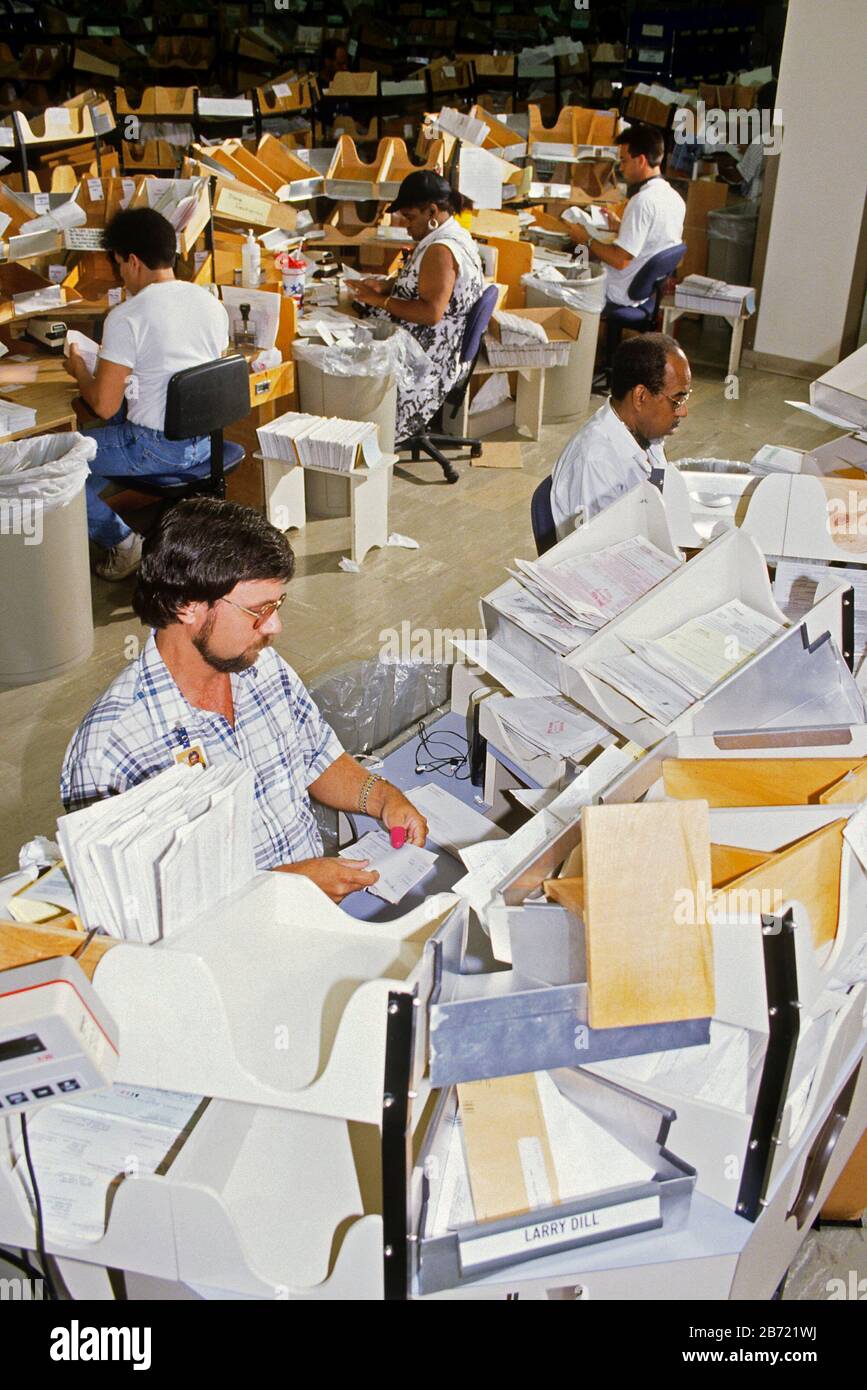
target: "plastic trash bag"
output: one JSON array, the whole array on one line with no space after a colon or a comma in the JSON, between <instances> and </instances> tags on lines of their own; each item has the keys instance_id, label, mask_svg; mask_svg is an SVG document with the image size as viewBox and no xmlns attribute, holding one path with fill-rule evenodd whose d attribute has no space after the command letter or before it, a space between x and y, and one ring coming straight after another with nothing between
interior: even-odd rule
<instances>
[{"instance_id":1,"label":"plastic trash bag","mask_svg":"<svg viewBox=\"0 0 867 1390\"><path fill-rule=\"evenodd\" d=\"M438 389L438 374L427 355L414 337L403 328L392 329L392 325L374 322L353 325L353 341L327 346L307 341L296 341L293 345L294 359L311 363L326 374L342 377L394 377L399 390L403 392L422 392Z\"/></svg>"},{"instance_id":2,"label":"plastic trash bag","mask_svg":"<svg viewBox=\"0 0 867 1390\"><path fill-rule=\"evenodd\" d=\"M96 456L97 444L94 439L75 433L62 433L31 438L0 446L0 499L29 497L40 499L46 510L68 505L81 490L90 471L89 462Z\"/></svg>"},{"instance_id":3,"label":"plastic trash bag","mask_svg":"<svg viewBox=\"0 0 867 1390\"><path fill-rule=\"evenodd\" d=\"M732 242L751 247L755 242L758 216L758 206L754 203L743 203L730 207L711 210L707 212L708 234L709 238Z\"/></svg>"},{"instance_id":4,"label":"plastic trash bag","mask_svg":"<svg viewBox=\"0 0 867 1390\"><path fill-rule=\"evenodd\" d=\"M323 677L309 687L311 696L347 751L353 755L367 753L384 746L447 700L450 686L451 665L408 661L388 661L376 658L350 663Z\"/></svg>"},{"instance_id":5,"label":"plastic trash bag","mask_svg":"<svg viewBox=\"0 0 867 1390\"><path fill-rule=\"evenodd\" d=\"M347 664L308 686L311 697L348 752L356 756L383 748L446 702L450 694L451 665L406 661L387 661L376 658ZM337 812L313 800L312 804L326 855L338 852Z\"/></svg>"},{"instance_id":6,"label":"plastic trash bag","mask_svg":"<svg viewBox=\"0 0 867 1390\"><path fill-rule=\"evenodd\" d=\"M552 303L561 304L576 311L601 314L605 304L605 292L606 278L604 274L596 274L591 278L583 280L566 280L554 281L535 272L531 272L521 276L521 282L525 289L531 289L542 294Z\"/></svg>"},{"instance_id":7,"label":"plastic trash bag","mask_svg":"<svg viewBox=\"0 0 867 1390\"><path fill-rule=\"evenodd\" d=\"M749 474L753 471L747 462L710 458L685 458L670 462L679 470L704 473Z\"/></svg>"}]
</instances>

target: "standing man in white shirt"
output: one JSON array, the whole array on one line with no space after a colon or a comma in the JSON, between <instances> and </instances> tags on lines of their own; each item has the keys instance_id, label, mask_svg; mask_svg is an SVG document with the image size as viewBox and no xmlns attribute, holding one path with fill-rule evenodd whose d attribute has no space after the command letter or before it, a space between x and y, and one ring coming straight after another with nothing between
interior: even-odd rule
<instances>
[{"instance_id":1,"label":"standing man in white shirt","mask_svg":"<svg viewBox=\"0 0 867 1390\"><path fill-rule=\"evenodd\" d=\"M103 579L122 580L139 566L142 541L100 497L107 478L134 481L148 475L155 484L180 484L209 472L210 448L208 435L178 442L167 440L164 431L167 385L174 373L221 358L229 343L229 320L224 306L204 288L175 279L176 233L170 222L152 208L137 208L120 211L105 228L105 248L115 265L128 297L107 315L95 374L91 374L77 350L72 346L65 363L88 407L109 424L84 431L95 439L99 448L86 487L89 538L106 553L93 567Z\"/></svg>"},{"instance_id":2,"label":"standing man in white shirt","mask_svg":"<svg viewBox=\"0 0 867 1390\"><path fill-rule=\"evenodd\" d=\"M673 338L654 332L629 338L618 347L613 360L611 398L588 420L564 448L554 467L551 502L558 540L571 531L579 510L586 521L643 481L650 481L661 487L666 466L663 439L675 431L688 412L687 402L691 393L691 372L686 356Z\"/></svg>"},{"instance_id":3,"label":"standing man in white shirt","mask_svg":"<svg viewBox=\"0 0 867 1390\"><path fill-rule=\"evenodd\" d=\"M627 206L620 221L612 211L605 209L609 226L618 233L613 243L599 241L583 224L564 224L573 243L587 245L591 254L606 265L606 298L609 303L620 305L640 304L629 296L629 286L635 276L654 255L681 242L685 213L685 200L660 176L664 154L664 140L661 132L651 127L634 126L624 130L618 138L620 149L620 172L629 190Z\"/></svg>"}]
</instances>

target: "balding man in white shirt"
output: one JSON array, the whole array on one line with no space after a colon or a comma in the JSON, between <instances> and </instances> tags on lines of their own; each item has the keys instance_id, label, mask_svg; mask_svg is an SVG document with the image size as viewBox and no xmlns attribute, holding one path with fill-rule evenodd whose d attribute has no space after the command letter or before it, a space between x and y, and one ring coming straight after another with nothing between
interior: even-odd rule
<instances>
[{"instance_id":1,"label":"balding man in white shirt","mask_svg":"<svg viewBox=\"0 0 867 1390\"><path fill-rule=\"evenodd\" d=\"M644 480L662 487L666 463L663 439L675 431L688 412L687 402L691 392L691 371L685 355L672 337L654 333L633 337L620 345L613 359L611 398L589 419L562 451L553 470L551 503L558 540L573 530L577 518L587 521Z\"/></svg>"}]
</instances>

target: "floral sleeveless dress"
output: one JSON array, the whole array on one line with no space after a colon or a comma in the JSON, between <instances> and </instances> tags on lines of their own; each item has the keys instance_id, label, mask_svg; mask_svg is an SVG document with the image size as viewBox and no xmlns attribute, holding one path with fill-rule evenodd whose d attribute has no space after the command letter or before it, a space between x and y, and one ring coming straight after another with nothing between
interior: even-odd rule
<instances>
[{"instance_id":1,"label":"floral sleeveless dress","mask_svg":"<svg viewBox=\"0 0 867 1390\"><path fill-rule=\"evenodd\" d=\"M452 295L442 319L435 325L419 325L398 321L419 343L437 372L423 386L410 389L398 389L395 439L402 442L428 425L461 373L461 351L467 315L483 292L483 277L481 263L472 238L452 217L420 242L398 274L390 297L394 299L414 299L418 297L419 274L424 253L432 244L445 243L454 256L458 269L458 275ZM380 317L391 318L384 310L378 310Z\"/></svg>"}]
</instances>

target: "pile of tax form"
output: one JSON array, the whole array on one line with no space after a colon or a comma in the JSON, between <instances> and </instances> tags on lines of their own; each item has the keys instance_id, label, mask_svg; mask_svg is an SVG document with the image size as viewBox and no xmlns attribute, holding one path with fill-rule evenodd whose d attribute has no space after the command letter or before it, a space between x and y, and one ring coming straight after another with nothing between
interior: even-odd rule
<instances>
[{"instance_id":1,"label":"pile of tax form","mask_svg":"<svg viewBox=\"0 0 867 1390\"><path fill-rule=\"evenodd\" d=\"M251 769L227 764L206 768L179 763L126 791L59 818L58 839L75 892L81 918L88 929L100 928L113 937L148 944L172 934L244 884L256 871L252 837L254 780Z\"/></svg>"},{"instance_id":2,"label":"pile of tax form","mask_svg":"<svg viewBox=\"0 0 867 1390\"><path fill-rule=\"evenodd\" d=\"M375 422L343 420L293 412L288 412L257 430L258 441L264 457L322 470L347 473L360 464L372 468L378 466L384 459L378 444L378 428Z\"/></svg>"},{"instance_id":3,"label":"pile of tax form","mask_svg":"<svg viewBox=\"0 0 867 1390\"><path fill-rule=\"evenodd\" d=\"M508 571L521 587L520 592L497 599L498 609L541 637L561 653L569 652L617 616L677 568L683 562L661 550L643 537L636 536L591 554L566 557L554 565L515 559L516 569Z\"/></svg>"}]
</instances>

